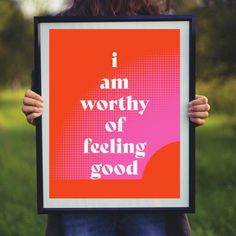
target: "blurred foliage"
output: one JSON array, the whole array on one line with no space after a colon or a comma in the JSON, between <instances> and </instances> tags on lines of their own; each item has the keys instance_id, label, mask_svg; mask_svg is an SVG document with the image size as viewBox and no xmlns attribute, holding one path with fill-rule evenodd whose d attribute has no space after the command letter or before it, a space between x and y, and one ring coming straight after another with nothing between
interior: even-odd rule
<instances>
[{"instance_id":1,"label":"blurred foliage","mask_svg":"<svg viewBox=\"0 0 236 236\"><path fill-rule=\"evenodd\" d=\"M222 8L212 9L208 8L199 10L196 11L197 19L197 33L198 37L197 44L197 56L198 76L203 80L211 80L215 77L222 77L230 79L234 75L236 74L236 47L234 47L236 40L236 22L235 18L236 12L236 7L233 8L226 7Z\"/></svg>"},{"instance_id":2,"label":"blurred foliage","mask_svg":"<svg viewBox=\"0 0 236 236\"><path fill-rule=\"evenodd\" d=\"M236 115L236 95L235 97L236 91L236 77L231 77L233 78L228 78L228 81L226 82L222 79L215 79L208 82L207 83L202 80L198 81L197 86L199 93L204 94L206 94L209 100L209 102L211 106L211 110L210 114L215 113L226 113L230 115Z\"/></svg>"},{"instance_id":3,"label":"blurred foliage","mask_svg":"<svg viewBox=\"0 0 236 236\"><path fill-rule=\"evenodd\" d=\"M236 0L172 0L172 6L175 10L176 14L187 14L191 13L196 15L197 23L197 77L200 87L200 92L212 97L211 101L216 107L217 111L222 109L222 112L230 112L230 109L225 107L223 100L218 99L214 94L223 89L228 94L235 91L235 83L230 81L236 79L236 47L233 46L236 41L236 22L235 18L236 12ZM29 87L30 79L30 74L33 67L33 19L25 19L18 5L22 0L0 0L0 14L1 18L0 25L0 69L1 73L0 80L0 88L8 86L18 87L23 84ZM235 102L231 97L230 102ZM225 84L229 82L229 86Z\"/></svg>"},{"instance_id":4,"label":"blurred foliage","mask_svg":"<svg viewBox=\"0 0 236 236\"><path fill-rule=\"evenodd\" d=\"M1 18L0 23L0 81L0 87L5 86L3 85L26 83L29 79L29 75L33 65L33 30L32 21L24 18L22 13L13 1L7 0L0 0L0 14Z\"/></svg>"},{"instance_id":5,"label":"blurred foliage","mask_svg":"<svg viewBox=\"0 0 236 236\"><path fill-rule=\"evenodd\" d=\"M233 78L236 73L236 47L234 47L236 40L236 22L235 18L236 12L236 1L228 0L191 0L187 1L181 0L173 1L174 6L173 6L178 14L193 14L196 16L197 28L196 30L197 34L197 75L199 80L208 81L221 77L225 81Z\"/></svg>"},{"instance_id":6,"label":"blurred foliage","mask_svg":"<svg viewBox=\"0 0 236 236\"><path fill-rule=\"evenodd\" d=\"M190 10L194 8L201 7L209 7L209 8L229 6L230 7L235 6L235 0L170 0L173 8L178 10L181 9L185 9Z\"/></svg>"}]
</instances>

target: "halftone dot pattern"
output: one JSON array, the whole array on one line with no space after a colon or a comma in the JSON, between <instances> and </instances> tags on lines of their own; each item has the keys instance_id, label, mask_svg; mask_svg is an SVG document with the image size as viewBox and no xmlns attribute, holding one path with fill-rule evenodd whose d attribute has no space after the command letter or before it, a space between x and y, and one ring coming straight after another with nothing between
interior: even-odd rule
<instances>
[{"instance_id":1,"label":"halftone dot pattern","mask_svg":"<svg viewBox=\"0 0 236 236\"><path fill-rule=\"evenodd\" d=\"M107 176L102 175L102 179L141 179L144 169L152 155L163 146L175 141L179 141L179 117L180 53L179 48L171 48L163 50L154 48L153 51L136 58L124 67L115 70L106 74L106 78L127 78L129 81L129 89L117 89L101 90L99 87L102 77L98 77L97 86L90 90L87 94L80 97L71 111L63 115L68 118L62 130L58 130L59 142L57 146L57 150L53 150L53 166L55 167L50 169L50 174L53 179L62 180L85 180L90 179L91 173L91 166L94 164L109 164L114 166L117 164L130 165L134 160L138 160L139 175L130 177L126 175L120 176L115 175ZM97 143L109 143L110 139L122 138L122 142L142 143L146 142L145 158L135 158L134 154L104 154L84 153L84 139L90 138ZM93 111L88 110L84 111L80 100L118 100L123 96L126 103L128 96L132 96L132 100L149 100L147 107L142 116L138 112L142 110L139 103L139 111L120 111L118 108L113 111L98 111L96 107ZM105 125L107 121L112 121L116 122L122 116L126 117L126 122L124 122L124 132L118 132L110 133L105 130ZM169 127L162 124L168 121Z\"/></svg>"},{"instance_id":2,"label":"halftone dot pattern","mask_svg":"<svg viewBox=\"0 0 236 236\"><path fill-rule=\"evenodd\" d=\"M119 163L125 165L129 164L136 159L133 154L125 154L121 155L113 154L95 154L91 153L87 154L83 154L83 143L85 138L89 138L98 143L107 142L111 139L122 138L123 141L134 142L135 138L128 140L125 134L127 124L124 124L124 133L110 133L105 131L105 122L110 121L117 122L118 118L122 116L121 110L109 111L101 111L97 112L89 110L85 112L81 108L80 100L72 113L69 116L68 123L65 127L64 135L61 142L61 150L59 150L60 156L58 156L57 169L55 179L90 179L91 173L91 166L94 164L108 164L115 165ZM155 55L148 58L138 58L136 62L128 66L124 69L118 72L120 78L129 78L129 90L107 90L91 92L85 99L97 100L97 99L106 101L119 99L121 97L132 96L133 99L142 100L150 100L147 109L152 106L152 112L157 112L157 114L163 114L170 109L170 97L175 98L178 105L179 89L179 55L177 50L168 52L159 52ZM143 130L142 116L138 115L138 111L130 111L128 116L123 112L127 119L126 123L129 123L128 119L133 117L137 118L141 121L139 127ZM138 161L144 167L139 170L141 174L148 160L148 156ZM141 136L136 138L137 142L143 142L148 139ZM127 176L116 176L117 179L127 178ZM111 176L103 176L103 179L111 178ZM156 146L150 153L149 158L155 150ZM151 143L147 142L149 147ZM174 122L178 123L178 119ZM116 77L111 75L111 78ZM171 86L166 86L167 83Z\"/></svg>"}]
</instances>

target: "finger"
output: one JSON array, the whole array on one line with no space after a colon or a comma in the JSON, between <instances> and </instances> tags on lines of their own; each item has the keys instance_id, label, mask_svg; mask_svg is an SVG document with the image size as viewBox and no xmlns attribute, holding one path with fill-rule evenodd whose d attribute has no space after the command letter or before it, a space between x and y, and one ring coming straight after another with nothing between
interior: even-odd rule
<instances>
[{"instance_id":1,"label":"finger","mask_svg":"<svg viewBox=\"0 0 236 236\"><path fill-rule=\"evenodd\" d=\"M33 99L28 97L24 97L23 100L23 104L27 106L33 106L41 108L43 107L43 103L41 101Z\"/></svg>"},{"instance_id":2,"label":"finger","mask_svg":"<svg viewBox=\"0 0 236 236\"><path fill-rule=\"evenodd\" d=\"M203 112L211 110L210 109L210 105L208 104L203 104L205 105L200 105L190 106L189 108L189 112Z\"/></svg>"},{"instance_id":3,"label":"finger","mask_svg":"<svg viewBox=\"0 0 236 236\"><path fill-rule=\"evenodd\" d=\"M201 95L196 94L195 97L195 99L204 98L207 100L209 99L206 97L207 96Z\"/></svg>"},{"instance_id":4,"label":"finger","mask_svg":"<svg viewBox=\"0 0 236 236\"><path fill-rule=\"evenodd\" d=\"M205 122L205 120L200 118L196 118L190 117L191 122L192 122L197 125L203 125Z\"/></svg>"},{"instance_id":5,"label":"finger","mask_svg":"<svg viewBox=\"0 0 236 236\"><path fill-rule=\"evenodd\" d=\"M35 113L42 113L42 108L38 108L33 106L27 106L23 105L22 107L22 111L26 114Z\"/></svg>"},{"instance_id":6,"label":"finger","mask_svg":"<svg viewBox=\"0 0 236 236\"><path fill-rule=\"evenodd\" d=\"M40 113L32 113L28 115L27 116L27 120L30 124L34 124L36 118L40 117L42 114Z\"/></svg>"},{"instance_id":7,"label":"finger","mask_svg":"<svg viewBox=\"0 0 236 236\"><path fill-rule=\"evenodd\" d=\"M39 101L43 102L43 98L38 94L31 90L27 90L25 93L25 97L28 97Z\"/></svg>"},{"instance_id":8,"label":"finger","mask_svg":"<svg viewBox=\"0 0 236 236\"><path fill-rule=\"evenodd\" d=\"M28 123L32 125L35 125L35 119L29 120L31 119L27 119Z\"/></svg>"},{"instance_id":9,"label":"finger","mask_svg":"<svg viewBox=\"0 0 236 236\"><path fill-rule=\"evenodd\" d=\"M208 104L208 100L207 97L203 96L197 95L198 97L194 100L190 102L189 101L189 106L193 106L197 105Z\"/></svg>"},{"instance_id":10,"label":"finger","mask_svg":"<svg viewBox=\"0 0 236 236\"><path fill-rule=\"evenodd\" d=\"M202 118L203 119L208 117L209 115L210 114L206 111L204 112L189 112L188 114L190 118Z\"/></svg>"}]
</instances>

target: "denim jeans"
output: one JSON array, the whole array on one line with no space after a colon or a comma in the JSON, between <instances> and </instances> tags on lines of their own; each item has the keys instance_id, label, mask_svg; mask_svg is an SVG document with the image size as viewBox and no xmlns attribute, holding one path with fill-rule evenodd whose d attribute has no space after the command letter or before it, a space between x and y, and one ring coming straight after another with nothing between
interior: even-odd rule
<instances>
[{"instance_id":1,"label":"denim jeans","mask_svg":"<svg viewBox=\"0 0 236 236\"><path fill-rule=\"evenodd\" d=\"M165 217L161 215L154 213L78 213L80 214L63 215L61 219L62 219L62 225L64 236L165 236Z\"/></svg>"}]
</instances>

